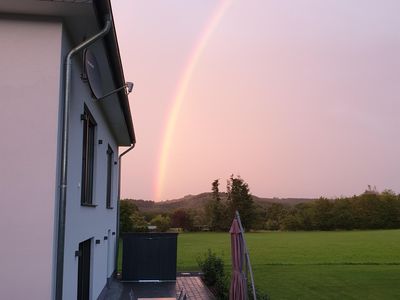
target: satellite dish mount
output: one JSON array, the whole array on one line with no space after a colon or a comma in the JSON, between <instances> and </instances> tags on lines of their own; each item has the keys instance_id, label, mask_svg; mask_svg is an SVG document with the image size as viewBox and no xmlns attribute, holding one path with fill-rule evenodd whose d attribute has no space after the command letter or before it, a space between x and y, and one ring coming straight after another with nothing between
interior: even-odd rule
<instances>
[{"instance_id":1,"label":"satellite dish mount","mask_svg":"<svg viewBox=\"0 0 400 300\"><path fill-rule=\"evenodd\" d=\"M83 80L87 80L92 93L96 100L101 100L122 90L124 90L127 95L132 92L134 84L131 82L127 82L122 86L109 92L105 94L103 93L102 88L100 72L99 66L97 62L96 55L87 48L84 52L84 74L82 77Z\"/></svg>"}]
</instances>

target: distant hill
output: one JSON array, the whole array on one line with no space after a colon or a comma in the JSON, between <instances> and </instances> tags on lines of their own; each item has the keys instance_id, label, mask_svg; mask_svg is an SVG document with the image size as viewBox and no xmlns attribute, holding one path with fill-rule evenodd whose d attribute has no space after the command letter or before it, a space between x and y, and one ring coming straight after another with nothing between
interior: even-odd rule
<instances>
[{"instance_id":1,"label":"distant hill","mask_svg":"<svg viewBox=\"0 0 400 300\"><path fill-rule=\"evenodd\" d=\"M271 198L261 198L253 195L253 198L254 202L263 206L266 204L277 203L285 204L290 205L295 205L297 204L312 201L317 199L311 198L276 198L278 197Z\"/></svg>"},{"instance_id":2,"label":"distant hill","mask_svg":"<svg viewBox=\"0 0 400 300\"><path fill-rule=\"evenodd\" d=\"M137 205L138 209L143 212L150 212L157 213L168 212L172 212L178 209L195 209L193 210L203 209L205 204L212 199L212 192L207 192L196 195L187 195L182 198L157 202L149 200L124 199L131 201ZM261 198L253 195L253 199L255 203L263 207L267 207L274 203L280 203L290 205L294 205L299 203L311 201L316 199L304 198ZM227 197L227 193L220 193L221 199L226 202Z\"/></svg>"}]
</instances>

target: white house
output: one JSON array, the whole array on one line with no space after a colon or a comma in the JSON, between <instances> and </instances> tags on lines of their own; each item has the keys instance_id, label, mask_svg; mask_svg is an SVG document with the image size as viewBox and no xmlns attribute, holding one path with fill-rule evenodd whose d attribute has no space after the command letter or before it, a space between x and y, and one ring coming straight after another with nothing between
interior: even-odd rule
<instances>
[{"instance_id":1,"label":"white house","mask_svg":"<svg viewBox=\"0 0 400 300\"><path fill-rule=\"evenodd\" d=\"M118 230L117 222L118 210L119 165L118 150L119 146L135 146L135 137L127 94L132 87L125 82L109 0L88 1L76 0L0 0L0 126L1 132L0 157L0 194L2 207L0 213L0 299L101 299L108 280L116 269L115 261Z\"/></svg>"}]
</instances>

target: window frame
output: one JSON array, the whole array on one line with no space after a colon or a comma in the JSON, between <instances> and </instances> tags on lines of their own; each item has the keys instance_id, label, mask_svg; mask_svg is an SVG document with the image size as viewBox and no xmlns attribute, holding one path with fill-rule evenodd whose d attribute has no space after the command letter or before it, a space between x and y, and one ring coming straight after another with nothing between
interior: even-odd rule
<instances>
[{"instance_id":1,"label":"window frame","mask_svg":"<svg viewBox=\"0 0 400 300\"><path fill-rule=\"evenodd\" d=\"M111 146L108 143L107 152L107 165L106 192L106 207L107 209L111 209L113 208L112 203L112 193L113 189L112 188L113 170L114 152Z\"/></svg>"},{"instance_id":2,"label":"window frame","mask_svg":"<svg viewBox=\"0 0 400 300\"><path fill-rule=\"evenodd\" d=\"M95 157L95 151L96 131L97 124L95 120L86 105L84 107L84 112L81 116L82 123L82 131L83 135L82 140L82 162L81 185L81 206L97 206L93 204L94 184L94 179Z\"/></svg>"}]
</instances>

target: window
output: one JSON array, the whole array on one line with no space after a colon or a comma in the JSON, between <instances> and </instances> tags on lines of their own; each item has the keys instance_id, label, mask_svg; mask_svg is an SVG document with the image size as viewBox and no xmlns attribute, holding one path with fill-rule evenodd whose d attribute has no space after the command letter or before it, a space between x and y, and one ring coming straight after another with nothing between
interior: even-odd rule
<instances>
[{"instance_id":1,"label":"window","mask_svg":"<svg viewBox=\"0 0 400 300\"><path fill-rule=\"evenodd\" d=\"M91 244L93 240L89 239L79 244L79 248L78 257L79 255L78 264L78 273L77 296L77 300L85 300L90 299L90 294L91 266L90 267L91 261Z\"/></svg>"},{"instance_id":2,"label":"window","mask_svg":"<svg viewBox=\"0 0 400 300\"><path fill-rule=\"evenodd\" d=\"M93 188L94 166L94 155L95 137L95 133L96 123L86 106L85 107L84 112L81 116L83 123L83 140L82 163L81 193L81 205L93 205Z\"/></svg>"},{"instance_id":3,"label":"window","mask_svg":"<svg viewBox=\"0 0 400 300\"><path fill-rule=\"evenodd\" d=\"M106 207L108 208L112 208L111 202L112 196L112 179L113 171L112 173L113 161L113 151L109 144L108 146L107 153L107 183L106 202Z\"/></svg>"}]
</instances>

